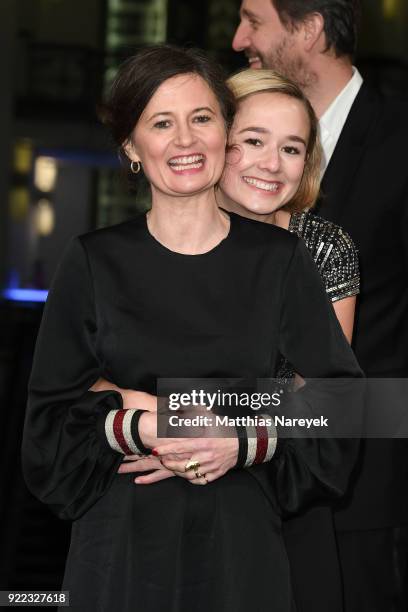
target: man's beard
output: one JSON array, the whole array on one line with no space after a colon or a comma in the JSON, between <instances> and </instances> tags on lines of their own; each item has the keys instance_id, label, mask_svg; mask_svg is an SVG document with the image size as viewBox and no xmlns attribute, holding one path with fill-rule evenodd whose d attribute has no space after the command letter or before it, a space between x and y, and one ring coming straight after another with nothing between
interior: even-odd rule
<instances>
[{"instance_id":1,"label":"man's beard","mask_svg":"<svg viewBox=\"0 0 408 612\"><path fill-rule=\"evenodd\" d=\"M269 52L262 54L261 59L263 68L273 69L295 82L303 91L310 91L317 79L317 75L308 67L300 56L293 53L288 38L284 38L276 48L271 48Z\"/></svg>"}]
</instances>

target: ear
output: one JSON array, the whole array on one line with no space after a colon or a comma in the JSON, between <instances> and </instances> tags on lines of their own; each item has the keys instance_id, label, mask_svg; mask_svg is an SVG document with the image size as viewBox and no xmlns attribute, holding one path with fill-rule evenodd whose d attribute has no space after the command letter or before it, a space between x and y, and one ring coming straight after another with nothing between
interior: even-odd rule
<instances>
[{"instance_id":1,"label":"ear","mask_svg":"<svg viewBox=\"0 0 408 612\"><path fill-rule=\"evenodd\" d=\"M131 139L130 137L129 139L128 139L122 143L122 148L125 153L126 154L130 161L134 161L136 162L140 161L140 157L138 155L134 144Z\"/></svg>"},{"instance_id":2,"label":"ear","mask_svg":"<svg viewBox=\"0 0 408 612\"><path fill-rule=\"evenodd\" d=\"M322 15L316 12L317 13L312 13L306 16L303 23L303 34L304 40L303 42L305 51L310 52L315 48L322 52L326 47L324 31L324 19Z\"/></svg>"}]
</instances>

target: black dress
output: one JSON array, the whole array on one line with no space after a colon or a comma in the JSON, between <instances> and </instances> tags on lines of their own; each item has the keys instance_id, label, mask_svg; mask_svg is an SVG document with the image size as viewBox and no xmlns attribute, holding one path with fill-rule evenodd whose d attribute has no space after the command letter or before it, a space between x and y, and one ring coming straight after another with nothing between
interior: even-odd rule
<instances>
[{"instance_id":1,"label":"black dress","mask_svg":"<svg viewBox=\"0 0 408 612\"><path fill-rule=\"evenodd\" d=\"M121 396L115 392L87 392L100 375L125 388L135 388L155 393L157 377L268 377L275 373L280 354L284 354L304 377L359 377L361 373L324 292L319 274L302 241L287 231L232 215L229 236L207 254L190 256L171 252L150 236L144 216L118 226L94 232L73 240L58 270L46 307L37 344L29 391L29 400L23 446L23 468L29 488L62 518L74 520L64 585L70 591L71 608L78 611L207 612L288 611L293 607L287 559L281 535L281 511L293 512L312 501L342 495L358 449L354 440L279 440L272 462L245 470L234 470L213 483L198 488L177 477L149 486L134 485L133 476L116 474L122 457L108 447L101 424L109 410L121 407Z\"/></svg>"}]
</instances>

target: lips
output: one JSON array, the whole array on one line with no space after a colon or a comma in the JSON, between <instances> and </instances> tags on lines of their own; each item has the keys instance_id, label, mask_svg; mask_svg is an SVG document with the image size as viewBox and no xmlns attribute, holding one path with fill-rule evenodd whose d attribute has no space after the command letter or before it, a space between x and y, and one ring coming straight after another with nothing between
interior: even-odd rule
<instances>
[{"instance_id":1,"label":"lips","mask_svg":"<svg viewBox=\"0 0 408 612\"><path fill-rule=\"evenodd\" d=\"M173 171L179 172L189 170L195 170L200 169L204 166L205 158L203 154L198 153L194 153L194 154L179 156L171 158L167 163Z\"/></svg>"},{"instance_id":2,"label":"lips","mask_svg":"<svg viewBox=\"0 0 408 612\"><path fill-rule=\"evenodd\" d=\"M241 178L244 182L251 186L266 192L275 194L279 192L283 186L283 183L279 181L268 181L254 177L244 176Z\"/></svg>"},{"instance_id":3,"label":"lips","mask_svg":"<svg viewBox=\"0 0 408 612\"><path fill-rule=\"evenodd\" d=\"M252 55L247 54L247 58L248 62L250 68L261 68L262 66L262 61L260 56L255 53L250 54Z\"/></svg>"}]
</instances>

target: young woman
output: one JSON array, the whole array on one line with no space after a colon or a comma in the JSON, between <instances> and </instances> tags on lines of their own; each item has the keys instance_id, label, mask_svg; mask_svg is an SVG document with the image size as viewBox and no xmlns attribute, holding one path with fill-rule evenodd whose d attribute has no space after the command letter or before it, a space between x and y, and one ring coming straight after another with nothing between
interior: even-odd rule
<instances>
[{"instance_id":1,"label":"young woman","mask_svg":"<svg viewBox=\"0 0 408 612\"><path fill-rule=\"evenodd\" d=\"M275 612L290 612L292 601L288 564L280 532L280 509L294 510L316 498L327 498L343 493L356 455L356 442L330 439L279 440L272 448L273 482L264 462L247 469L229 470L237 462L238 442L233 438L224 441L224 477L215 479L184 460L173 466L179 477L164 480L153 487L134 487L132 478L116 474L125 454L157 447L156 414L122 408L121 395L115 391L93 392L88 389L102 376L121 386L156 393L157 378L243 377L252 380L271 376L283 354L303 377L356 378L362 375L325 295L316 269L300 239L284 230L220 211L214 193L224 165L227 128L234 105L216 67L199 53L160 46L140 53L121 66L106 111L111 130L136 173L142 166L152 188L152 209L147 216L74 239L65 255L51 289L38 340L31 379L23 448L24 471L29 488L63 518L74 520L64 585L70 592L71 609L79 611L144 611L235 612L273 608Z\"/></svg>"},{"instance_id":2,"label":"young woman","mask_svg":"<svg viewBox=\"0 0 408 612\"><path fill-rule=\"evenodd\" d=\"M307 211L314 206L319 192L320 180L321 149L317 139L317 120L310 103L298 87L288 79L271 70L245 70L229 78L227 83L234 93L238 107L229 138L230 148L224 173L220 185L219 202L222 207L244 216L285 228L303 239L319 270L327 292L346 337L351 342L353 327L356 295L359 291L359 272L357 251L349 235L340 227Z\"/></svg>"}]
</instances>

